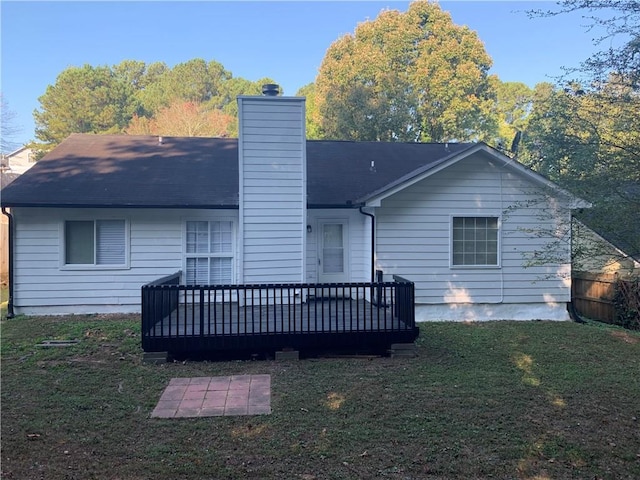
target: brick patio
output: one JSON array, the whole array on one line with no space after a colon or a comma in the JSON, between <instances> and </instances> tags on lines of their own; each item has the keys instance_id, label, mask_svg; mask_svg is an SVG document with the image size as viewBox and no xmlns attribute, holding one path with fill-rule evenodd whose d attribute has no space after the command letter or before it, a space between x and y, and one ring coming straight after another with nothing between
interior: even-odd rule
<instances>
[{"instance_id":1,"label":"brick patio","mask_svg":"<svg viewBox=\"0 0 640 480\"><path fill-rule=\"evenodd\" d=\"M155 418L174 418L271 414L270 397L270 375L239 375L237 376L178 378L171 379L161 396L157 405L150 415Z\"/></svg>"}]
</instances>

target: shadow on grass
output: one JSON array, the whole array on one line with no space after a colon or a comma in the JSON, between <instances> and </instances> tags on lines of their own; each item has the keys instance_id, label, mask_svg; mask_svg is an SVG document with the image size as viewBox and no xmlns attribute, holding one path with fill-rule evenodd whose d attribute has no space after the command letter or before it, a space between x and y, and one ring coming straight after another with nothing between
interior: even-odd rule
<instances>
[{"instance_id":1,"label":"shadow on grass","mask_svg":"<svg viewBox=\"0 0 640 480\"><path fill-rule=\"evenodd\" d=\"M197 478L236 479L248 478L279 479L393 478L397 479L500 478L508 479L640 478L638 423L640 399L640 334L587 324L532 322L497 322L478 324L422 323L416 358L357 357L345 358L311 358L299 361L181 361L158 365L142 364L138 317L83 316L64 318L18 318L2 322L2 478L97 478L158 479ZM272 381L272 415L163 420L148 417L170 378L270 373ZM79 344L61 348L43 348L36 345L46 339L79 340Z\"/></svg>"}]
</instances>

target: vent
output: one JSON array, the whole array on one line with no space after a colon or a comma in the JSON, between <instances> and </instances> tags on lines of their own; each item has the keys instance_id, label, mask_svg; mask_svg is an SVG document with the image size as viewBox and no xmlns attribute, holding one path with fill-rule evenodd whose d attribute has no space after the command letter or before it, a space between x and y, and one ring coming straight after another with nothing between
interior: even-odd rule
<instances>
[{"instance_id":1,"label":"vent","mask_svg":"<svg viewBox=\"0 0 640 480\"><path fill-rule=\"evenodd\" d=\"M264 96L278 96L280 92L280 88L279 85L275 84L264 84L262 87L262 92Z\"/></svg>"}]
</instances>

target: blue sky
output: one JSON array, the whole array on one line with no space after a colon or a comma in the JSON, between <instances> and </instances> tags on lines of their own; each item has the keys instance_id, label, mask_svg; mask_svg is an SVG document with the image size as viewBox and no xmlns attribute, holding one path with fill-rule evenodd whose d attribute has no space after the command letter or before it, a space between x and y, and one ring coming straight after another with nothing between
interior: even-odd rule
<instances>
[{"instance_id":1,"label":"blue sky","mask_svg":"<svg viewBox=\"0 0 640 480\"><path fill-rule=\"evenodd\" d=\"M384 1L236 1L232 2L212 1L179 2L163 1L122 2L111 1L39 2L2 0L0 4L1 26L1 92L10 109L16 114L15 123L22 131L13 141L23 143L34 138L33 110L39 107L38 98L63 70L70 66L93 65L114 65L126 59L139 60L149 63L162 61L170 66L196 58L218 61L235 76L254 81L264 77L271 77L281 85L286 95L294 95L298 89L314 80L327 48L341 36L354 31L358 23L377 17L381 10L388 8L405 11L410 2ZM451 13L454 23L468 26L478 33L494 63L492 70L503 81L521 81L531 86L542 81L549 81L562 72L561 66L576 66L594 50L592 39L596 34L587 30L588 22L578 14L564 14L558 17L529 19L525 12L537 8L549 9L556 5L552 2L494 1L440 1L441 7Z\"/></svg>"}]
</instances>

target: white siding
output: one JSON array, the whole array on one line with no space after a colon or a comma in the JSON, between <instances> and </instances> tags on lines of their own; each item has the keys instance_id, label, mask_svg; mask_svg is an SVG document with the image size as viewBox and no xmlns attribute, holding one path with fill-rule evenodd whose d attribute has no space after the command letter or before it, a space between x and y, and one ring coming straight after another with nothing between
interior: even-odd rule
<instances>
[{"instance_id":1,"label":"white siding","mask_svg":"<svg viewBox=\"0 0 640 480\"><path fill-rule=\"evenodd\" d=\"M140 312L140 287L149 282L184 269L184 222L188 219L206 219L231 218L237 223L237 211L226 211L127 209L115 210L53 209L23 209L17 208L12 210L15 218L14 285L14 303L16 313L37 314L119 312ZM63 266L64 242L62 234L62 225L65 220L82 219L92 220L105 218L126 219L129 226L129 264L127 268L95 268L74 269Z\"/></svg>"},{"instance_id":2,"label":"white siding","mask_svg":"<svg viewBox=\"0 0 640 480\"><path fill-rule=\"evenodd\" d=\"M306 227L305 219L306 199L306 162L304 121L304 99L288 97L239 97L240 217L239 233L240 283L304 283Z\"/></svg>"},{"instance_id":3,"label":"white siding","mask_svg":"<svg viewBox=\"0 0 640 480\"><path fill-rule=\"evenodd\" d=\"M524 230L531 229L539 231L551 229L557 224L567 226L570 221L570 212L562 207L552 219L549 206L529 203L541 198L538 191L526 180L480 157L468 158L385 199L377 210L377 266L387 274L397 274L416 282L416 303L421 304L489 304L534 303L554 304L570 301L570 268L569 241L558 252L566 261L554 264L524 268L525 258L552 240ZM496 216L501 217L500 246L500 263L499 267L452 268L450 264L451 215ZM507 208L516 204L521 206L507 212Z\"/></svg>"}]
</instances>

